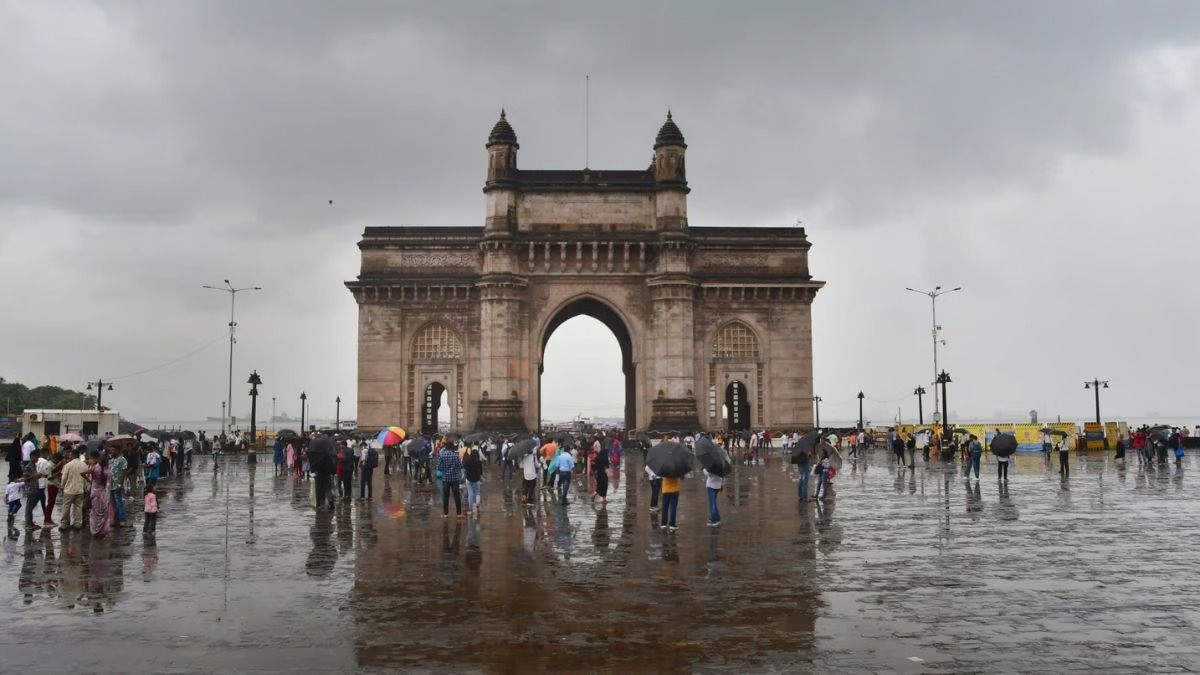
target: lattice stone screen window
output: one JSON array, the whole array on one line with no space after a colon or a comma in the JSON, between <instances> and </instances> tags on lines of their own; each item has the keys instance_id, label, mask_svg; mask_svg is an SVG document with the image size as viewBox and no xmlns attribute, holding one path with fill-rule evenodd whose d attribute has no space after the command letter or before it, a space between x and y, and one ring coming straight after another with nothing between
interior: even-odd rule
<instances>
[{"instance_id":1,"label":"lattice stone screen window","mask_svg":"<svg viewBox=\"0 0 1200 675\"><path fill-rule=\"evenodd\" d=\"M462 346L456 334L447 326L440 324L434 324L425 328L418 334L414 343L413 357L419 359L460 359L462 355Z\"/></svg>"},{"instance_id":2,"label":"lattice stone screen window","mask_svg":"<svg viewBox=\"0 0 1200 675\"><path fill-rule=\"evenodd\" d=\"M722 327L719 331L713 346L713 358L757 359L759 355L758 342L754 334L748 326L739 322L732 322Z\"/></svg>"}]
</instances>

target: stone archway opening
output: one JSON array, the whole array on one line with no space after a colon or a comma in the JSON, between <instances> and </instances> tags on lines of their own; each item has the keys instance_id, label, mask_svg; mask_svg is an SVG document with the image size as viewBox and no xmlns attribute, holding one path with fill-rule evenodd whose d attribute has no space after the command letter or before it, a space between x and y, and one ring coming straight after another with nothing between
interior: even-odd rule
<instances>
[{"instance_id":1,"label":"stone archway opening","mask_svg":"<svg viewBox=\"0 0 1200 675\"><path fill-rule=\"evenodd\" d=\"M726 427L728 431L745 431L751 428L751 408L746 387L741 381L735 380L726 385L724 407Z\"/></svg>"},{"instance_id":2,"label":"stone archway opening","mask_svg":"<svg viewBox=\"0 0 1200 675\"><path fill-rule=\"evenodd\" d=\"M624 429L629 430L635 428L637 411L636 380L636 365L633 361L632 338L624 321L613 309L601 301L591 298L581 298L560 309L549 322L542 337L539 364L539 378L544 374L546 351L552 335L566 322L579 317L589 317L600 323L589 322L594 329L609 332L619 346L624 396L623 415ZM544 379L538 388L538 421L544 419ZM578 381L574 386L585 388L594 386L585 381ZM587 353L576 353L577 358L590 358ZM602 400L608 396L605 392L596 398ZM589 411L579 411L590 417Z\"/></svg>"},{"instance_id":3,"label":"stone archway opening","mask_svg":"<svg viewBox=\"0 0 1200 675\"><path fill-rule=\"evenodd\" d=\"M423 434L431 435L438 433L441 420L448 419L449 407L448 389L440 382L434 381L426 386L422 403L421 430Z\"/></svg>"}]
</instances>

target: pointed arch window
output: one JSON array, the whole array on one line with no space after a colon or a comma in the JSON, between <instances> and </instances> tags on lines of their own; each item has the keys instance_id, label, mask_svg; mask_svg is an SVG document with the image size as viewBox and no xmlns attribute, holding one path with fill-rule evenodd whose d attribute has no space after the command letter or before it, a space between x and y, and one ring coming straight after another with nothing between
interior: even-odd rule
<instances>
[{"instance_id":1,"label":"pointed arch window","mask_svg":"<svg viewBox=\"0 0 1200 675\"><path fill-rule=\"evenodd\" d=\"M748 325L739 321L735 321L722 326L718 332L713 344L712 355L714 359L758 360L759 356L759 346L757 337Z\"/></svg>"}]
</instances>

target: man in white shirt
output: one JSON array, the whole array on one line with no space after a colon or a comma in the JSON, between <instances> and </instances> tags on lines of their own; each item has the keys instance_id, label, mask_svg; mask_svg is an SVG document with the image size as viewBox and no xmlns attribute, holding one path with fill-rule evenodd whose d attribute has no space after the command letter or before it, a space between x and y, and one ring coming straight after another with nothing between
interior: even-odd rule
<instances>
[{"instance_id":1,"label":"man in white shirt","mask_svg":"<svg viewBox=\"0 0 1200 675\"><path fill-rule=\"evenodd\" d=\"M524 500L527 508L533 508L536 504L535 499L538 470L537 463L537 451L526 454L521 461L521 466L523 474L525 493ZM506 453L509 444L506 443ZM506 464L510 463L505 459Z\"/></svg>"},{"instance_id":2,"label":"man in white shirt","mask_svg":"<svg viewBox=\"0 0 1200 675\"><path fill-rule=\"evenodd\" d=\"M22 445L22 462L29 462L33 451L38 448L34 442L34 435L29 432L26 436Z\"/></svg>"}]
</instances>

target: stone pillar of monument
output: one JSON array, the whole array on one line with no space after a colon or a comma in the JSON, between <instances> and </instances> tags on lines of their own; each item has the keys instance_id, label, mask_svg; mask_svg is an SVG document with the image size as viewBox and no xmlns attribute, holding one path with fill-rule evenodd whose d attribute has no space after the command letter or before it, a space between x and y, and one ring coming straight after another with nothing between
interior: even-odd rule
<instances>
[{"instance_id":1,"label":"stone pillar of monument","mask_svg":"<svg viewBox=\"0 0 1200 675\"><path fill-rule=\"evenodd\" d=\"M520 276L513 241L516 228L516 206L518 198L517 138L502 109L500 118L491 130L486 146L488 153L488 168L484 191L487 203L483 240L480 245L482 256L482 275L477 283L480 293L480 396L474 427L479 430L522 431L526 428L522 396L528 392L524 376L525 330L524 308L525 282Z\"/></svg>"}]
</instances>

